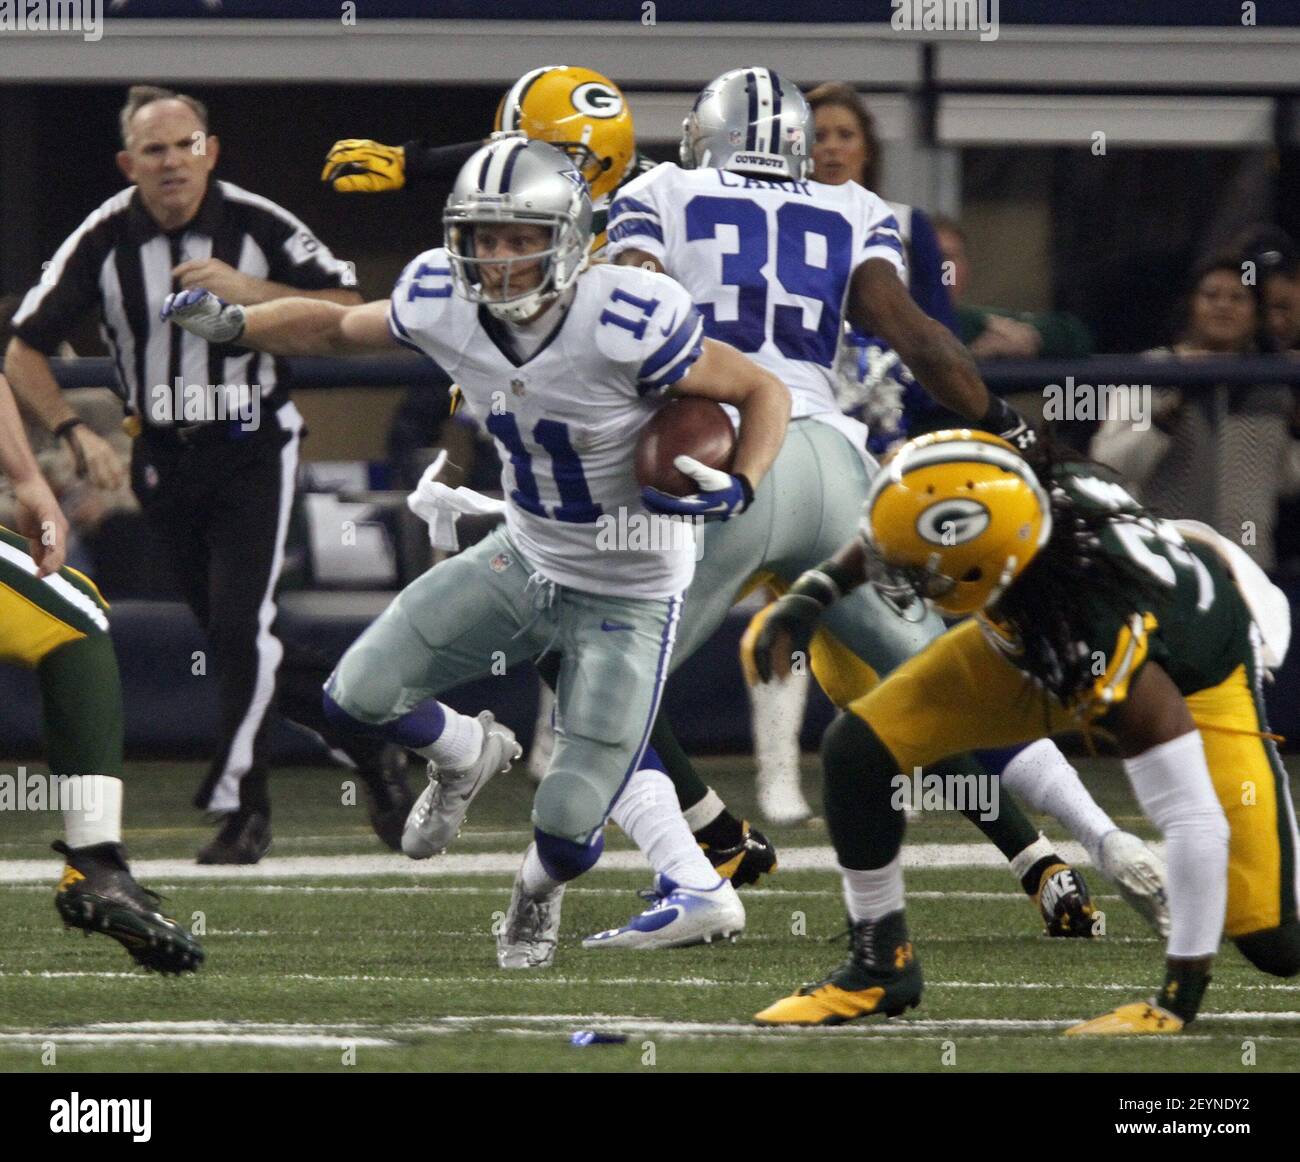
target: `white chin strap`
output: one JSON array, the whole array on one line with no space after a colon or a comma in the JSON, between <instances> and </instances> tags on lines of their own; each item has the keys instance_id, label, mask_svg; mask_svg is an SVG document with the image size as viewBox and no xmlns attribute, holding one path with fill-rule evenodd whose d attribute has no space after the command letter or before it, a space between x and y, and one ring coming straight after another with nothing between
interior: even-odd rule
<instances>
[{"instance_id":1,"label":"white chin strap","mask_svg":"<svg viewBox=\"0 0 1300 1162\"><path fill-rule=\"evenodd\" d=\"M484 305L493 316L507 322L520 322L528 319L540 312L559 295L552 287L544 291L539 289L509 303L495 303L487 300Z\"/></svg>"}]
</instances>

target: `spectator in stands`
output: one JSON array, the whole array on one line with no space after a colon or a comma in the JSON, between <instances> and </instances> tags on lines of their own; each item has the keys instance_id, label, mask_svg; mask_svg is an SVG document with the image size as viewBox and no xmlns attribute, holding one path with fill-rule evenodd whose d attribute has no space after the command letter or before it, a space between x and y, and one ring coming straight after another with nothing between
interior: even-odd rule
<instances>
[{"instance_id":1,"label":"spectator in stands","mask_svg":"<svg viewBox=\"0 0 1300 1162\"><path fill-rule=\"evenodd\" d=\"M873 337L855 335L850 331L840 349L841 406L860 414L872 429L871 446L878 454L912 436L958 420L917 387L885 344ZM817 181L838 186L851 180L879 195L881 178L881 151L873 116L852 85L831 81L816 87L806 95L815 117L814 176ZM942 258L930 220L922 209L890 201L906 253L912 297L926 313L956 333L957 323L947 285L942 276Z\"/></svg>"},{"instance_id":2,"label":"spectator in stands","mask_svg":"<svg viewBox=\"0 0 1300 1162\"><path fill-rule=\"evenodd\" d=\"M1074 315L1064 312L1015 312L1001 308L970 305L967 301L970 276L970 265L965 234L958 222L945 216L935 215L933 223L956 310L960 336L977 358L1075 358L1093 354L1093 341L1085 324Z\"/></svg>"},{"instance_id":3,"label":"spectator in stands","mask_svg":"<svg viewBox=\"0 0 1300 1162\"><path fill-rule=\"evenodd\" d=\"M1092 444L1092 455L1123 473L1136 488L1141 500L1160 515L1201 519L1241 545L1265 569L1275 566L1274 537L1279 497L1294 487L1285 470L1293 445L1289 430L1293 396L1286 386L1223 384L1204 389L1157 388L1153 393L1149 428L1115 418L1107 419ZM1232 357L1260 352L1263 335L1263 298L1260 286L1244 284L1242 258L1222 255L1206 262L1196 272L1186 310L1186 321L1174 345L1147 352L1150 358Z\"/></svg>"},{"instance_id":4,"label":"spectator in stands","mask_svg":"<svg viewBox=\"0 0 1300 1162\"><path fill-rule=\"evenodd\" d=\"M1242 239L1244 252L1254 264L1255 277L1262 289L1266 319L1265 329L1271 350L1300 358L1300 248L1285 231L1272 225L1250 228ZM1293 494L1280 499L1275 540L1278 568L1289 573L1300 573L1300 495ZM1293 405L1290 428L1292 439L1289 456L1284 471L1291 481L1300 481L1300 387L1292 386Z\"/></svg>"}]
</instances>

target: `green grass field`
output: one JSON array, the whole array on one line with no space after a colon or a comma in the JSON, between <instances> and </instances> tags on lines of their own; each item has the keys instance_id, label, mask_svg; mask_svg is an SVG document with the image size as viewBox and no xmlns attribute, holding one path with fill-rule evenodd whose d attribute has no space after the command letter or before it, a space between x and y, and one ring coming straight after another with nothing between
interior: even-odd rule
<instances>
[{"instance_id":1,"label":"green grass field","mask_svg":"<svg viewBox=\"0 0 1300 1162\"><path fill-rule=\"evenodd\" d=\"M749 927L737 944L653 953L584 952L580 938L631 916L649 876L630 867L626 841L612 831L607 861L626 870L598 869L568 889L564 906L564 938L553 970L533 974L501 972L495 965L491 925L508 901L513 869L526 843L531 784L521 772L498 778L477 802L453 857L416 864L382 850L368 830L363 805L345 805L340 771L281 771L273 781L275 846L264 864L222 878L189 863L212 829L188 806L198 767L137 763L127 776L126 838L141 879L167 896L170 912L188 923L200 912L208 961L195 977L161 979L134 968L115 942L63 932L51 902L58 865L47 844L59 835L58 815L0 812L0 1069L7 1071L473 1071L1003 1071L1292 1071L1300 1069L1300 983L1265 977L1225 946L1201 1022L1176 1038L1084 1042L1059 1036L1064 1025L1152 993L1161 976L1162 946L1096 874L1091 883L1107 916L1106 937L1092 942L1047 940L1032 907L994 852L961 817L925 815L908 829L917 856L985 865L916 867L907 871L911 930L928 982L922 1006L906 1018L827 1030L763 1031L747 1023L754 1011L839 962L843 916L837 877L814 866L827 857L825 829L817 825L771 832L790 867L744 893ZM1114 762L1087 763L1087 783L1120 823L1147 834ZM730 803L750 812L753 801L748 762L712 759L706 774ZM577 1048L568 1039L579 1028L626 1034L625 1044Z\"/></svg>"}]
</instances>

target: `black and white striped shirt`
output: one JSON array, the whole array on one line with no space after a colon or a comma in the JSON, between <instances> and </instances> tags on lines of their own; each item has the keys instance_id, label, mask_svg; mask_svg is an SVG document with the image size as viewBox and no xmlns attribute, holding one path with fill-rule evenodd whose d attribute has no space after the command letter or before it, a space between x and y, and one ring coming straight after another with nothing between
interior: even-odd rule
<instances>
[{"instance_id":1,"label":"black and white striped shirt","mask_svg":"<svg viewBox=\"0 0 1300 1162\"><path fill-rule=\"evenodd\" d=\"M248 275L308 290L356 287L352 265L341 261L295 216L272 201L225 181L212 181L196 216L184 228L165 234L145 208L134 185L118 192L90 214L58 249L38 284L28 292L13 319L13 332L38 351L50 356L88 310L99 309L102 335L113 356L123 396L148 427L153 425L147 403L158 384L170 388L179 376L186 384L259 384L264 407L276 407L288 397L282 360L232 345L213 345L158 318L165 297L180 288L170 271L186 260L215 258Z\"/></svg>"}]
</instances>

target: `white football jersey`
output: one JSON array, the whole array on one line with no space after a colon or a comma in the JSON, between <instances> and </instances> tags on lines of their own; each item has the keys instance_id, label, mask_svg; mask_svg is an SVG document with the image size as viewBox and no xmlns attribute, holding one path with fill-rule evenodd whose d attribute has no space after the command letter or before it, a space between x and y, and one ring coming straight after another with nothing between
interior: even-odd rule
<instances>
[{"instance_id":1,"label":"white football jersey","mask_svg":"<svg viewBox=\"0 0 1300 1162\"><path fill-rule=\"evenodd\" d=\"M729 343L783 380L792 392L792 417L837 414L835 361L851 274L864 260L880 257L890 262L906 281L903 245L896 216L884 201L855 183L832 186L810 181L776 181L713 169L686 170L664 163L617 190L610 213L607 252L611 260L628 248L646 251L691 293L703 316L706 336Z\"/></svg>"},{"instance_id":2,"label":"white football jersey","mask_svg":"<svg viewBox=\"0 0 1300 1162\"><path fill-rule=\"evenodd\" d=\"M398 341L429 356L460 385L467 407L493 437L502 460L507 529L530 564L550 580L585 592L622 597L662 598L684 591L694 574L694 536L690 526L649 512L642 504L633 464L637 435L702 351L703 323L686 290L666 276L635 268L595 265L580 276L563 321L530 358L521 360L510 342L510 327L454 292L445 247L419 254L403 271L390 298L389 324Z\"/></svg>"}]
</instances>

